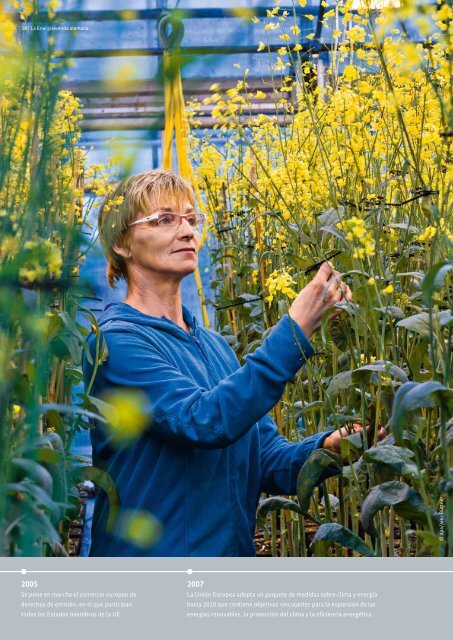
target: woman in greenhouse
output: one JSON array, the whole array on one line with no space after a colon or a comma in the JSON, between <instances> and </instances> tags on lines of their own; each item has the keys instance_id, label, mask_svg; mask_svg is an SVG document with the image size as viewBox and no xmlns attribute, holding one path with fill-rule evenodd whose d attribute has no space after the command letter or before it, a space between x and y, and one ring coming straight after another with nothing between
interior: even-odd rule
<instances>
[{"instance_id":1,"label":"woman in greenhouse","mask_svg":"<svg viewBox=\"0 0 453 640\"><path fill-rule=\"evenodd\" d=\"M261 492L294 495L299 469L314 451L320 447L339 455L341 438L349 432L347 428L319 433L291 443L280 432L268 413L280 399L286 385L315 351L308 339L320 326L324 312L342 300L352 300L351 291L328 262L323 263L313 280L300 292L288 311L241 367L234 352L221 335L200 325L181 301L180 285L183 278L195 271L203 216L195 211L193 191L186 181L167 170L153 170L123 179L105 202L99 216L99 233L108 264L107 277L112 288L116 280L125 279L128 287L125 302L108 304L98 322L107 349L101 350L99 332L95 330L88 340L94 364L84 360L85 384L92 380L98 354L103 351L90 394L129 410L118 410L119 421L125 412L128 418L110 430L97 426L91 432L94 465L110 474L118 491L122 514L151 514L163 525L162 536L153 544L138 544L127 527L109 523L109 499L102 489L97 497L93 520L91 556L255 556L254 537L257 504ZM335 466L327 467L319 481L340 472ZM342 312L336 308L330 319Z\"/></svg>"}]
</instances>

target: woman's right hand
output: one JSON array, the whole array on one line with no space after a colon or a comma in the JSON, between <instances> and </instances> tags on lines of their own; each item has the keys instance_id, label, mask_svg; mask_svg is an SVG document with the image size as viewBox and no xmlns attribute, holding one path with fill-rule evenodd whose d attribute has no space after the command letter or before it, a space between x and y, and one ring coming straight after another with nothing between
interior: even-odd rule
<instances>
[{"instance_id":1,"label":"woman's right hand","mask_svg":"<svg viewBox=\"0 0 453 640\"><path fill-rule=\"evenodd\" d=\"M352 301L352 293L348 285L343 282L339 272L334 270L330 262L324 262L321 266L313 279L299 294L292 304L289 310L289 315L300 327L309 340L314 332L321 327L322 317L326 310L343 300ZM337 308L329 317L329 322L339 315L343 310Z\"/></svg>"}]
</instances>

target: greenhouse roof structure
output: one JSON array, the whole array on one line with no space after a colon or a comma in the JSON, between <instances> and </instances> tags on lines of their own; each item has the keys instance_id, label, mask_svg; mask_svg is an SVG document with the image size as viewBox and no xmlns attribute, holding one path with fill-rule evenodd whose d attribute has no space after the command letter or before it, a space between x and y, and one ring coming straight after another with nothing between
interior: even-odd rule
<instances>
[{"instance_id":1,"label":"greenhouse roof structure","mask_svg":"<svg viewBox=\"0 0 453 640\"><path fill-rule=\"evenodd\" d=\"M265 95L254 104L254 113L269 113L274 111L273 85L270 70L270 59L275 59L282 43L275 31L266 31L263 20L276 4L271 0L219 0L214 2L195 0L126 0L106 1L93 0L79 1L63 0L56 13L51 31L47 30L48 12L44 1L37 28L25 21L21 23L22 40L30 39L34 28L40 30L40 46L45 47L49 37L54 37L56 52L70 61L65 86L81 99L84 117L82 127L85 131L152 130L163 128L164 112L161 64L164 45L159 35L159 21L166 12L183 27L177 42L171 42L176 28L167 30L168 47L178 45L186 100L201 102L201 122L203 127L211 127L213 123L209 108L202 105L213 83L221 81L223 90L234 86L247 69L250 88L259 88ZM329 6L322 0L308 0L304 8L288 0L281 0L280 10L294 14L300 31L301 57L316 61L328 57L333 44L332 33L334 25L323 20ZM405 27L413 41L418 39L418 33L413 24ZM258 51L261 41L267 45ZM360 7L360 0L356 0L355 6Z\"/></svg>"}]
</instances>

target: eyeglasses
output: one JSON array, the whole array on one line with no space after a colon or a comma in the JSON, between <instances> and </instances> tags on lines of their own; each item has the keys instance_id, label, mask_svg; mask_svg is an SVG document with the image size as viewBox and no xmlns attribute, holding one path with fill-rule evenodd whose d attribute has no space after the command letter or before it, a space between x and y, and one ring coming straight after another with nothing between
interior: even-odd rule
<instances>
[{"instance_id":1,"label":"eyeglasses","mask_svg":"<svg viewBox=\"0 0 453 640\"><path fill-rule=\"evenodd\" d=\"M200 213L187 213L187 214L167 212L157 212L132 222L128 225L129 227L140 223L146 223L153 228L175 228L182 223L182 219L185 218L193 229L198 232L201 232L206 217Z\"/></svg>"}]
</instances>

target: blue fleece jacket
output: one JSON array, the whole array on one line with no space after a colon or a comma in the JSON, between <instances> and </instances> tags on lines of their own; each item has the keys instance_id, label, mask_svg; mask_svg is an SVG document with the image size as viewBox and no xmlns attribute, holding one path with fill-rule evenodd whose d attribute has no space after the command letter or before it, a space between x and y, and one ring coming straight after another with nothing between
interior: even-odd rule
<instances>
[{"instance_id":1,"label":"blue fleece jacket","mask_svg":"<svg viewBox=\"0 0 453 640\"><path fill-rule=\"evenodd\" d=\"M297 443L291 443L281 435L268 413L280 399L286 384L313 353L313 348L297 324L286 315L275 325L260 347L246 357L246 363L241 367L234 352L220 334L200 326L187 308L183 307L183 316L190 329L190 334L164 316L159 318L144 314L124 303L111 303L106 308L98 320L109 350L108 360L99 367L91 394L98 397L104 390L121 387L142 389L150 399L153 417L143 434L133 443L113 444L109 435L97 424L91 432L94 465L109 472L117 487L123 509L149 511L163 524L163 534L157 544L143 550L107 532L108 500L102 489L97 496L93 518L91 556L255 556L254 537L256 509L261 491L276 494L295 494L298 471L308 457L332 431L317 434ZM85 383L91 378L92 367L84 357L83 364ZM91 335L87 342L94 357L95 337ZM330 467L322 478L335 474Z\"/></svg>"}]
</instances>

